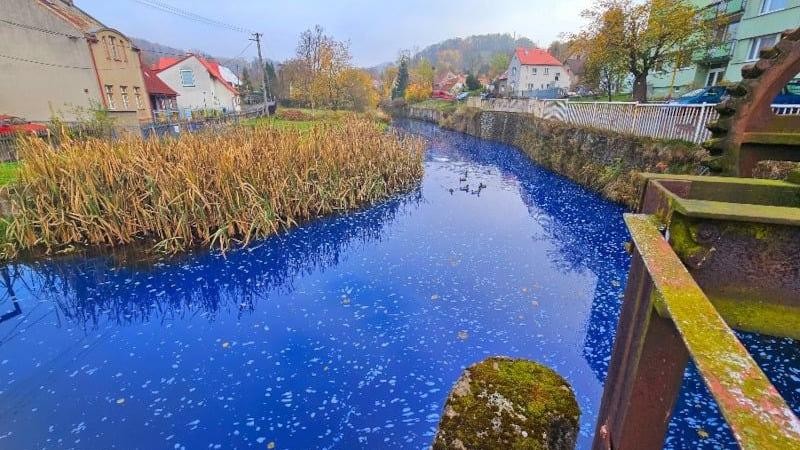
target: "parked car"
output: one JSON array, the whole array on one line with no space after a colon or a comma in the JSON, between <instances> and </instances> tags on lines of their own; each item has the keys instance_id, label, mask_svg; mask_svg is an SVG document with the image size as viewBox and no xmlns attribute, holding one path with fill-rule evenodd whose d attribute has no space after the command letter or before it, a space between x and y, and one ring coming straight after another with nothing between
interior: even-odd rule
<instances>
[{"instance_id":1,"label":"parked car","mask_svg":"<svg viewBox=\"0 0 800 450\"><path fill-rule=\"evenodd\" d=\"M453 95L446 91L440 90L434 90L432 93L431 98L451 101L455 99Z\"/></svg>"},{"instance_id":2,"label":"parked car","mask_svg":"<svg viewBox=\"0 0 800 450\"><path fill-rule=\"evenodd\" d=\"M800 105L800 80L796 79L791 81L785 86L774 100L772 104L788 105Z\"/></svg>"},{"instance_id":3,"label":"parked car","mask_svg":"<svg viewBox=\"0 0 800 450\"><path fill-rule=\"evenodd\" d=\"M727 98L729 94L726 87L722 86L711 86L691 91L669 102L671 104L716 104L721 102Z\"/></svg>"},{"instance_id":4,"label":"parked car","mask_svg":"<svg viewBox=\"0 0 800 450\"><path fill-rule=\"evenodd\" d=\"M47 132L47 126L40 124L32 123L21 118L7 115L0 115L0 136L7 135L11 135L19 133L36 134L41 134Z\"/></svg>"},{"instance_id":5,"label":"parked car","mask_svg":"<svg viewBox=\"0 0 800 450\"><path fill-rule=\"evenodd\" d=\"M464 101L470 96L469 92L462 92L464 93L460 93L456 98L457 101Z\"/></svg>"}]
</instances>

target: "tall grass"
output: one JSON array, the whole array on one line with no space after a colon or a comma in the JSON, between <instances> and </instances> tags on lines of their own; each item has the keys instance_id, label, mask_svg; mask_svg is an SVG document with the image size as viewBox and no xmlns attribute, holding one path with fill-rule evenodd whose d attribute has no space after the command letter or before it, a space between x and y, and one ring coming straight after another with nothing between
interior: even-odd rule
<instances>
[{"instance_id":1,"label":"tall grass","mask_svg":"<svg viewBox=\"0 0 800 450\"><path fill-rule=\"evenodd\" d=\"M317 217L361 207L417 185L422 175L423 146L420 140L382 131L368 120L349 119L339 123L317 125L306 131L270 127L238 128L216 134L187 134L173 140L142 140L131 136L118 141L91 139L84 141L64 139L57 151L40 139L26 139L20 146L21 163L18 182L9 187L12 215L7 227L4 257L12 257L21 251L41 248L49 252L79 246L117 246L144 242L161 252L174 253L195 245L206 245L225 250L238 243L244 244Z\"/></svg>"}]
</instances>

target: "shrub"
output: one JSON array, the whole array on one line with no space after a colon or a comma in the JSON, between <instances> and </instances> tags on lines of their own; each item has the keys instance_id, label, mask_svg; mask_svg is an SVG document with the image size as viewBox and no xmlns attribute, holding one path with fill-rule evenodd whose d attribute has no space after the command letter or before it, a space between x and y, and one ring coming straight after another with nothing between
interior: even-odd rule
<instances>
[{"instance_id":1,"label":"shrub","mask_svg":"<svg viewBox=\"0 0 800 450\"><path fill-rule=\"evenodd\" d=\"M302 111L294 109L286 109L284 110L278 110L277 114L277 118L282 120L295 121L307 121L312 120L312 117Z\"/></svg>"},{"instance_id":2,"label":"shrub","mask_svg":"<svg viewBox=\"0 0 800 450\"><path fill-rule=\"evenodd\" d=\"M318 123L306 132L275 127L235 128L221 133L185 134L179 138L163 140L126 137L116 141L97 139L78 141L65 137L57 151L41 139L27 138L20 145L21 162L18 181L9 187L12 217L5 233L4 257L12 257L19 251L41 248L49 252L71 246L115 246L134 243L150 243L156 250L173 253L201 243L225 250L238 242L242 245L316 217L341 212L382 200L397 192L412 189L422 177L423 144L419 139L382 131L370 121L351 118L339 124Z\"/></svg>"}]
</instances>

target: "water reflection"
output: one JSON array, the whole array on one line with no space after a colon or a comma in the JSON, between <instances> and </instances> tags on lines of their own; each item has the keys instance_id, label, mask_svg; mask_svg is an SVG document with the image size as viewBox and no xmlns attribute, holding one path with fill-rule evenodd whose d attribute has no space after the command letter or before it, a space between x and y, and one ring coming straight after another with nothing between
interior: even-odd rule
<instances>
[{"instance_id":1,"label":"water reflection","mask_svg":"<svg viewBox=\"0 0 800 450\"><path fill-rule=\"evenodd\" d=\"M474 175L499 170L504 180L516 188L532 219L542 227L543 234L530 237L535 240L545 240L555 245L547 251L549 261L563 272L588 272L597 276L590 316L586 328L583 355L599 381L605 381L611 354L623 289L625 269L630 264L630 258L622 244L630 239L627 229L617 226L606 226L601 216L607 215L609 220L618 222L625 209L621 206L614 206L574 184L551 172L540 169L532 170L530 159L520 151L497 151L498 144L485 141L477 141L467 136L458 136L421 122L407 121L402 123L403 128L430 139L435 147L438 140L448 141L440 147L448 149L453 159L470 161L470 166L479 166Z\"/></svg>"},{"instance_id":2,"label":"water reflection","mask_svg":"<svg viewBox=\"0 0 800 450\"><path fill-rule=\"evenodd\" d=\"M265 300L270 292L292 293L295 277L337 265L343 253L355 246L379 240L396 217L406 212L421 200L421 191L417 189L374 207L344 216L325 219L242 249L231 251L225 255L201 251L148 265L142 264L114 267L110 258L63 258L26 265L6 266L2 271L5 298L12 299L16 311L3 316L7 320L21 313L14 291L22 286L43 301L49 301L56 305L56 314L88 330L97 328L104 320L120 325L200 315L212 322L220 309L235 310L240 314L253 311L259 300Z\"/></svg>"}]
</instances>

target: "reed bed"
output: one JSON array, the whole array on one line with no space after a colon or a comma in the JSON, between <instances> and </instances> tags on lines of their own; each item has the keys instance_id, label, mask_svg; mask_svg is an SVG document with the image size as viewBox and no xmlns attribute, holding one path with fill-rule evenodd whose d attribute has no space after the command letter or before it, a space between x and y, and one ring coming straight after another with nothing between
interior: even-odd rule
<instances>
[{"instance_id":1,"label":"reed bed","mask_svg":"<svg viewBox=\"0 0 800 450\"><path fill-rule=\"evenodd\" d=\"M93 139L78 141L65 137L57 151L41 139L26 139L19 147L22 162L18 181L7 188L11 204L11 216L6 225L3 254L7 259L22 251L41 249L50 252L82 247L119 246L144 242L158 252L175 253L200 244L226 250L233 245L243 245L314 218L362 207L415 187L422 177L423 145L419 139L381 131L372 121L351 118L339 123L321 123L305 131L275 127L237 128L215 134L186 134L177 139L160 140L129 137L116 141Z\"/></svg>"}]
</instances>

